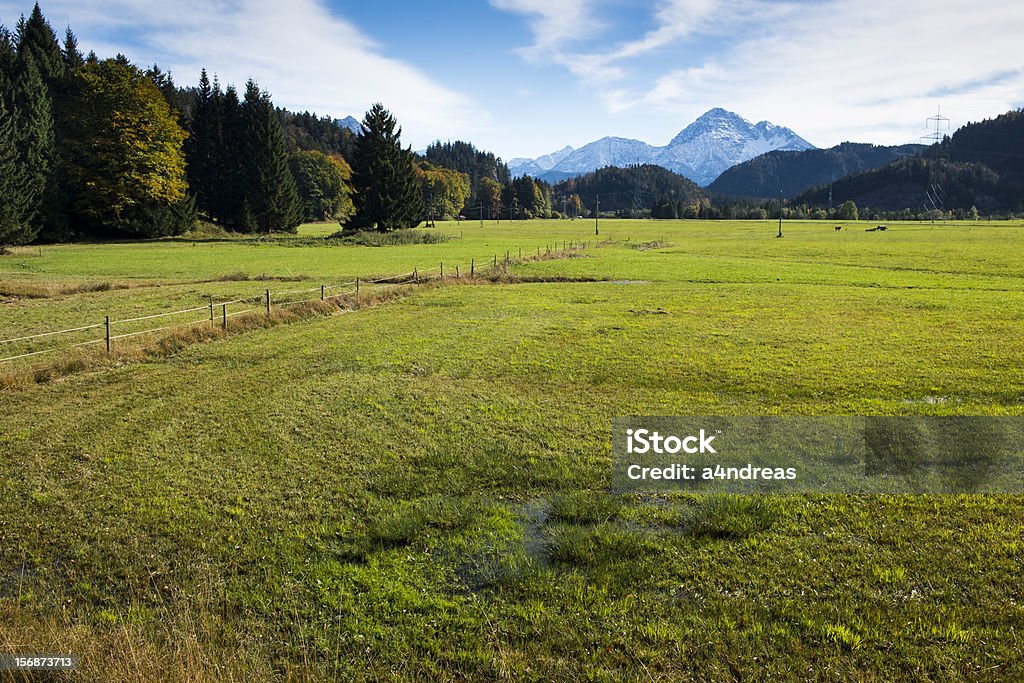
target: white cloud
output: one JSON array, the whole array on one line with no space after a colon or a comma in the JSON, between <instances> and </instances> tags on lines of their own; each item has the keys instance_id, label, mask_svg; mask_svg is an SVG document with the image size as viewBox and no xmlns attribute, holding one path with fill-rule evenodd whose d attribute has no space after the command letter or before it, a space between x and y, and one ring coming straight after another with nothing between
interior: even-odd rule
<instances>
[{"instance_id":1,"label":"white cloud","mask_svg":"<svg viewBox=\"0 0 1024 683\"><path fill-rule=\"evenodd\" d=\"M787 125L817 144L824 145L852 139L884 143L914 142L924 131L924 119L940 105L957 126L1019 106L1024 88L1024 57L1019 48L1019 36L1024 34L1024 13L1004 0L974 0L968 8L958 0L834 0L816 3L755 0L669 0L651 11L655 29L600 53L574 52L569 44L559 50L556 61L584 80L604 82L602 100L610 114L674 115L677 120L689 120L711 107L724 106L751 118L763 118ZM716 51L696 59L672 48L700 37ZM655 50L664 66L652 69L650 56ZM637 57L648 56L640 68Z\"/></svg>"},{"instance_id":2,"label":"white cloud","mask_svg":"<svg viewBox=\"0 0 1024 683\"><path fill-rule=\"evenodd\" d=\"M623 75L621 70L608 66L607 61L603 56L582 54L572 51L572 46L584 41L592 41L606 29L606 25L596 17L596 0L490 0L492 6L502 10L526 16L533 36L533 44L516 50L522 57L533 64L555 64L565 68L578 77L590 81L619 78Z\"/></svg>"},{"instance_id":3,"label":"white cloud","mask_svg":"<svg viewBox=\"0 0 1024 683\"><path fill-rule=\"evenodd\" d=\"M706 27L706 21L712 17L721 4L718 0L671 0L658 9L655 14L658 26L639 39L622 44L605 57L610 61L633 57L660 48L687 37Z\"/></svg>"},{"instance_id":4,"label":"white cloud","mask_svg":"<svg viewBox=\"0 0 1024 683\"><path fill-rule=\"evenodd\" d=\"M753 15L753 8L764 5L763 0L739 0L723 4L722 0L664 0L652 14L657 27L637 39L622 42L608 50L586 51L578 49L578 44L600 42L602 34L614 26L598 17L601 3L594 0L490 0L496 8L528 16L534 40L533 44L518 50L519 54L534 64L552 63L562 66L589 84L626 79L628 72L619 62L653 51L712 27L714 21L722 22L727 19L740 23L744 15Z\"/></svg>"},{"instance_id":5,"label":"white cloud","mask_svg":"<svg viewBox=\"0 0 1024 683\"><path fill-rule=\"evenodd\" d=\"M542 59L562 50L566 44L576 42L593 33L602 29L602 24L594 17L594 0L491 0L491 4L498 9L527 16L534 38L534 44L519 51L527 59Z\"/></svg>"},{"instance_id":6,"label":"white cloud","mask_svg":"<svg viewBox=\"0 0 1024 683\"><path fill-rule=\"evenodd\" d=\"M841 139L857 138L889 143L910 142L922 133L924 119L941 104L956 126L1010 109L1024 86L1024 61L1017 47L1024 28L1024 14L1001 1L976 0L967 11L960 2L911 0L900 4L897 12L887 0L841 0L791 15L790 21L756 39L740 42L725 57L664 74L646 93L609 100L609 105L625 108L650 107L683 112L714 105L727 106L787 124L819 144L833 144Z\"/></svg>"},{"instance_id":7,"label":"white cloud","mask_svg":"<svg viewBox=\"0 0 1024 683\"><path fill-rule=\"evenodd\" d=\"M271 0L48 0L43 11L60 34L65 23L71 25L85 49L94 48L102 57L120 51L143 63L158 62L162 68L173 70L177 83L196 83L201 67L217 73L222 83L235 83L240 89L250 76L271 93L276 104L290 108L311 110L338 117L352 114L358 118L374 101L380 101L397 115L408 142L419 147L433 139L466 135L485 126L490 118L467 97L450 89L410 65L383 55L382 50L348 21L331 13L321 0L292 0L286 4ZM23 11L24 2L0 1L0 15L7 21Z\"/></svg>"}]
</instances>

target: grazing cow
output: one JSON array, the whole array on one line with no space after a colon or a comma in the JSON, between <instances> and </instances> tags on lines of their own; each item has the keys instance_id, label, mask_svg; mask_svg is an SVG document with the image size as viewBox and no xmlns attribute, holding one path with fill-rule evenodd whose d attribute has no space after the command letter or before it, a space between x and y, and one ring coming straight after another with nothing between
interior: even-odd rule
<instances>
[{"instance_id":1,"label":"grazing cow","mask_svg":"<svg viewBox=\"0 0 1024 683\"><path fill-rule=\"evenodd\" d=\"M842 230L842 226L835 226L834 230L837 232L841 231Z\"/></svg>"},{"instance_id":2,"label":"grazing cow","mask_svg":"<svg viewBox=\"0 0 1024 683\"><path fill-rule=\"evenodd\" d=\"M887 230L887 226L885 225L878 225L876 229L880 231L885 231Z\"/></svg>"}]
</instances>

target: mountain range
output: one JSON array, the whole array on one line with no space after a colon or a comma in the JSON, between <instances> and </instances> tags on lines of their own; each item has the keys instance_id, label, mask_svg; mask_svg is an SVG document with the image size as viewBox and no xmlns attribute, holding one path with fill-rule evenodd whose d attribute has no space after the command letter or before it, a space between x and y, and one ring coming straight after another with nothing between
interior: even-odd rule
<instances>
[{"instance_id":1,"label":"mountain range","mask_svg":"<svg viewBox=\"0 0 1024 683\"><path fill-rule=\"evenodd\" d=\"M779 150L801 151L815 149L813 145L788 128L764 121L754 124L735 113L714 107L685 128L666 145L658 147L633 138L606 137L576 149L568 146L550 154L533 159L517 158L507 162L512 176L529 175L554 182L609 166L626 166L642 164L660 165L705 187L730 167L770 151Z\"/></svg>"}]
</instances>

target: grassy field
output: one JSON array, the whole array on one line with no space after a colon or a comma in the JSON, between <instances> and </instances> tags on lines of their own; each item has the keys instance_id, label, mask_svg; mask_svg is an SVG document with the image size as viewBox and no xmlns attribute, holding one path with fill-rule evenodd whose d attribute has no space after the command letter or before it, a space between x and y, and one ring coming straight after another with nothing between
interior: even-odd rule
<instances>
[{"instance_id":1,"label":"grassy field","mask_svg":"<svg viewBox=\"0 0 1024 683\"><path fill-rule=\"evenodd\" d=\"M1024 506L1018 496L829 496L747 497L610 494L610 420L615 415L906 414L1024 414L1024 224L892 224L886 233L865 233L866 225L787 224L780 241L771 222L604 221L597 239L591 222L540 222L438 226L454 238L441 244L369 247L318 244L323 226L306 226L298 238L54 246L0 255L0 338L91 322L108 311L146 313L249 293L458 264L572 240L593 241L580 258L517 263L510 270L522 280L425 287L384 305L255 331L0 394L0 650L78 653L88 680L404 679L409 680L1019 680L1024 678Z\"/></svg>"}]
</instances>

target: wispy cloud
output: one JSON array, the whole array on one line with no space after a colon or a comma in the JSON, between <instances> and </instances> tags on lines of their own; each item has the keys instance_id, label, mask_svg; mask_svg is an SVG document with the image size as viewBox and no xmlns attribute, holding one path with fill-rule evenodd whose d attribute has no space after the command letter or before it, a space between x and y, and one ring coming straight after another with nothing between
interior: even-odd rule
<instances>
[{"instance_id":1,"label":"wispy cloud","mask_svg":"<svg viewBox=\"0 0 1024 683\"><path fill-rule=\"evenodd\" d=\"M827 2L770 2L766 0L674 0L653 6L649 14L656 28L632 40L623 41L602 52L585 52L568 43L560 49L557 61L582 79L599 80L604 84L602 99L609 113L658 112L690 118L713 106L724 106L753 117L768 118L790 126L819 144L831 144L850 137L883 142L910 142L939 103L960 124L1010 108L1024 89L1024 54L1019 51L1019 36L1024 34L1024 13L1002 0L975 0L968 9L958 0L831 0ZM694 58L693 51L673 49L698 38L712 49ZM591 3L587 12L600 22L600 6ZM658 50L658 60L636 58Z\"/></svg>"},{"instance_id":2,"label":"wispy cloud","mask_svg":"<svg viewBox=\"0 0 1024 683\"><path fill-rule=\"evenodd\" d=\"M491 0L491 4L497 8L527 16L534 38L534 44L521 52L528 58L540 57L551 51L558 50L567 42L572 42L601 27L593 13L593 0Z\"/></svg>"},{"instance_id":3,"label":"wispy cloud","mask_svg":"<svg viewBox=\"0 0 1024 683\"><path fill-rule=\"evenodd\" d=\"M58 30L70 23L86 49L94 48L102 57L119 51L142 63L156 62L174 72L177 82L197 82L201 67L217 73L222 82L242 85L250 76L271 92L278 105L312 110L340 117L349 114L359 117L376 100L395 112L414 145L421 145L435 137L463 135L487 124L488 115L464 95L449 88L407 63L388 57L352 23L330 11L321 0L292 0L286 4L271 0L48 0L43 10ZM0 0L0 15L8 24L25 10L25 1Z\"/></svg>"},{"instance_id":4,"label":"wispy cloud","mask_svg":"<svg viewBox=\"0 0 1024 683\"><path fill-rule=\"evenodd\" d=\"M525 16L533 36L533 43L518 49L518 54L533 64L553 63L566 68L576 76L587 79L617 77L618 71L609 71L599 58L576 54L572 48L584 41L591 41L608 27L596 17L596 0L490 0L490 4L498 9Z\"/></svg>"},{"instance_id":5,"label":"wispy cloud","mask_svg":"<svg viewBox=\"0 0 1024 683\"><path fill-rule=\"evenodd\" d=\"M988 87L1001 85L1019 78L1021 74L1021 69L1008 69L960 82L940 85L929 91L926 96L939 98L954 95L963 95L981 91Z\"/></svg>"},{"instance_id":6,"label":"wispy cloud","mask_svg":"<svg viewBox=\"0 0 1024 683\"><path fill-rule=\"evenodd\" d=\"M616 61L640 55L655 50L692 35L705 28L707 20L715 15L716 11L720 11L722 3L718 0L671 0L656 10L654 15L658 27L638 39L626 42L620 45L611 52L603 55L609 62Z\"/></svg>"},{"instance_id":7,"label":"wispy cloud","mask_svg":"<svg viewBox=\"0 0 1024 683\"><path fill-rule=\"evenodd\" d=\"M624 80L630 75L626 62L699 34L746 30L751 26L760 24L792 7L787 3L772 3L765 0L666 0L651 6L651 18L656 27L636 38L616 41L605 37L616 28L614 21L601 18L605 3L596 0L555 0L551 2L536 0L490 0L496 8L526 16L534 38L533 44L520 48L518 53L532 63L560 65L589 83ZM595 50L588 47L601 42L608 42L607 49Z\"/></svg>"}]
</instances>

